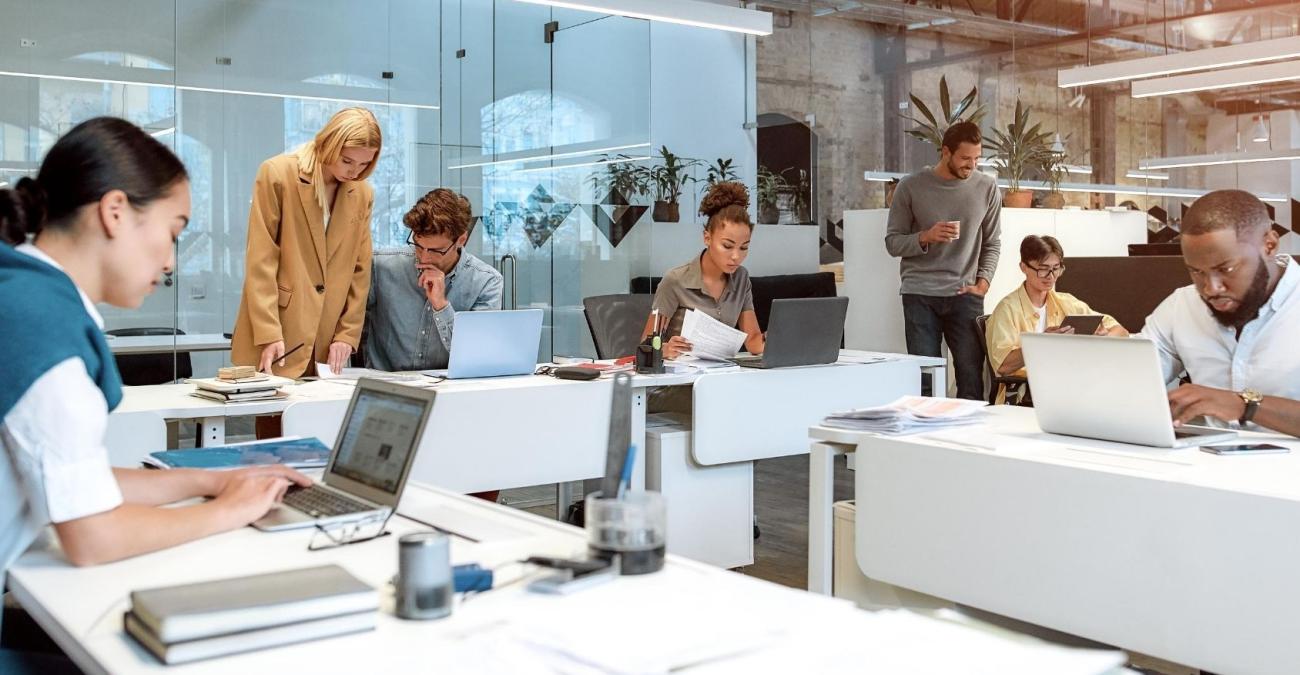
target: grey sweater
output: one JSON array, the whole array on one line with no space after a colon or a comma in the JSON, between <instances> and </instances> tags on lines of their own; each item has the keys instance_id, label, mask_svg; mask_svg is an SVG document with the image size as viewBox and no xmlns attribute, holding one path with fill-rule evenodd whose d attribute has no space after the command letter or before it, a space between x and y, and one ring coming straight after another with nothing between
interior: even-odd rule
<instances>
[{"instance_id":1,"label":"grey sweater","mask_svg":"<svg viewBox=\"0 0 1300 675\"><path fill-rule=\"evenodd\" d=\"M994 179L977 171L966 180L944 180L928 168L905 178L896 187L891 205L885 242L890 255L901 258L901 293L931 296L953 296L963 286L975 284L979 277L992 281L999 257L1001 196ZM939 221L961 220L960 236L957 240L923 247L919 240L920 233Z\"/></svg>"}]
</instances>

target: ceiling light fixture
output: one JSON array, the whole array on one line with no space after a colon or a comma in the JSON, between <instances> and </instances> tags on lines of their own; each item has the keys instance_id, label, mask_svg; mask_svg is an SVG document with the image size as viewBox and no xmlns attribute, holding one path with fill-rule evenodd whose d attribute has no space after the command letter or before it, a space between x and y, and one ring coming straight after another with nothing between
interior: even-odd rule
<instances>
[{"instance_id":1,"label":"ceiling light fixture","mask_svg":"<svg viewBox=\"0 0 1300 675\"><path fill-rule=\"evenodd\" d=\"M1266 126L1262 115L1255 117L1255 121L1252 130L1252 142L1265 143L1270 140L1269 130Z\"/></svg>"},{"instance_id":2,"label":"ceiling light fixture","mask_svg":"<svg viewBox=\"0 0 1300 675\"><path fill-rule=\"evenodd\" d=\"M472 161L464 164L448 166L447 170L453 170L511 164L531 163L535 162L600 154L622 150L651 147L649 142L634 144L620 145L541 155L527 155L525 151L518 153L508 153L512 156L492 160Z\"/></svg>"},{"instance_id":3,"label":"ceiling light fixture","mask_svg":"<svg viewBox=\"0 0 1300 675\"><path fill-rule=\"evenodd\" d=\"M1058 87L1066 88L1146 78L1300 57L1300 36L1288 37L1164 55L1067 69L1058 71Z\"/></svg>"},{"instance_id":4,"label":"ceiling light fixture","mask_svg":"<svg viewBox=\"0 0 1300 675\"><path fill-rule=\"evenodd\" d=\"M693 0L517 0L525 3L551 6L605 14L762 36L773 34L772 13Z\"/></svg>"},{"instance_id":5,"label":"ceiling light fixture","mask_svg":"<svg viewBox=\"0 0 1300 675\"><path fill-rule=\"evenodd\" d=\"M1192 198L1203 196L1212 190L1187 189L1183 188L1153 188L1148 186L1077 183L1062 183L1057 190L1064 192L1088 193L1095 192L1105 194ZM896 178L900 179L909 175L902 173L867 171L864 175L865 180L873 182L888 182ZM1020 181L1019 185L1024 189L1040 191L1050 191L1054 189L1049 184L1039 181ZM1289 197L1277 194L1258 194L1259 199L1266 202L1283 203L1288 201ZM1005 189L1009 185L1007 181L999 180L997 184Z\"/></svg>"},{"instance_id":6,"label":"ceiling light fixture","mask_svg":"<svg viewBox=\"0 0 1300 675\"><path fill-rule=\"evenodd\" d=\"M1285 149L1269 152L1235 153L1208 155L1182 156L1143 159L1139 161L1139 169L1143 170L1185 168L1190 167L1256 163L1300 160L1300 149Z\"/></svg>"},{"instance_id":7,"label":"ceiling light fixture","mask_svg":"<svg viewBox=\"0 0 1300 675\"><path fill-rule=\"evenodd\" d=\"M1131 95L1135 98L1140 98L1253 86L1261 84L1300 80L1300 62L1285 61L1281 62L1232 68L1220 68L1209 71L1133 82L1131 86Z\"/></svg>"},{"instance_id":8,"label":"ceiling light fixture","mask_svg":"<svg viewBox=\"0 0 1300 675\"><path fill-rule=\"evenodd\" d=\"M1146 172L1135 170L1131 170L1126 173L1126 178L1138 180L1152 180L1167 181L1171 177L1167 174L1150 172Z\"/></svg>"}]
</instances>

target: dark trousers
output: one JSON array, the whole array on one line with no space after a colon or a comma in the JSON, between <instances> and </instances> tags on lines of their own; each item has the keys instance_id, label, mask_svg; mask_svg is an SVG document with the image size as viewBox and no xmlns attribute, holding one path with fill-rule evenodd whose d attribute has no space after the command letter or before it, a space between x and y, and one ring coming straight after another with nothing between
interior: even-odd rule
<instances>
[{"instance_id":1,"label":"dark trousers","mask_svg":"<svg viewBox=\"0 0 1300 675\"><path fill-rule=\"evenodd\" d=\"M941 357L941 337L947 342L954 365L958 398L980 400L984 398L983 368L984 364L984 349L975 319L983 314L983 298L975 295L965 295L942 297L902 294L905 323L905 335L908 352L913 355ZM947 383L933 383L935 393L942 396Z\"/></svg>"}]
</instances>

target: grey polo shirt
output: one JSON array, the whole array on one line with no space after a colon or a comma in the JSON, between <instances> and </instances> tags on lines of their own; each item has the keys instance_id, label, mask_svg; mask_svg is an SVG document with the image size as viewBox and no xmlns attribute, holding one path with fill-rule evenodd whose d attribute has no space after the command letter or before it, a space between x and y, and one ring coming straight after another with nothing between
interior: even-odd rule
<instances>
[{"instance_id":1,"label":"grey polo shirt","mask_svg":"<svg viewBox=\"0 0 1300 675\"><path fill-rule=\"evenodd\" d=\"M740 314L754 309L751 284L748 271L741 265L734 274L727 275L724 290L720 298L716 300L703 290L701 263L702 253L691 261L667 271L660 282L654 298L653 307L659 310L661 315L671 317L664 338L680 334L686 311L692 309L701 311L729 326L737 328Z\"/></svg>"},{"instance_id":2,"label":"grey polo shirt","mask_svg":"<svg viewBox=\"0 0 1300 675\"><path fill-rule=\"evenodd\" d=\"M488 264L462 250L456 265L446 277L446 296L449 304L441 311L434 311L418 283L419 276L413 251L408 248L377 251L372 258L372 278L367 306L365 360L368 367L385 371L405 371L447 368L457 311L501 310L503 287L502 275Z\"/></svg>"}]
</instances>

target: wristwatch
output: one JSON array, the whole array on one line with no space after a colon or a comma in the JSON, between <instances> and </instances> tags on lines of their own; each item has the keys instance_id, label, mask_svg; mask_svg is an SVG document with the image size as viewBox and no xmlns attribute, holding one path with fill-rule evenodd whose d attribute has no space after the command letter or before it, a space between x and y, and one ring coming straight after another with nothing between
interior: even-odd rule
<instances>
[{"instance_id":1,"label":"wristwatch","mask_svg":"<svg viewBox=\"0 0 1300 675\"><path fill-rule=\"evenodd\" d=\"M1251 421L1255 415L1263 398L1262 394L1255 390L1248 388L1238 393L1246 405L1243 414L1239 420L1240 425L1244 425Z\"/></svg>"}]
</instances>

